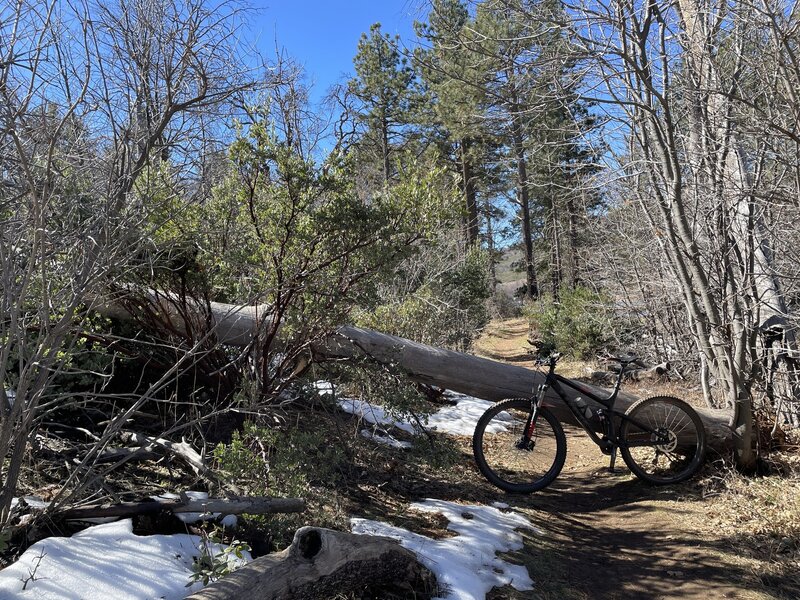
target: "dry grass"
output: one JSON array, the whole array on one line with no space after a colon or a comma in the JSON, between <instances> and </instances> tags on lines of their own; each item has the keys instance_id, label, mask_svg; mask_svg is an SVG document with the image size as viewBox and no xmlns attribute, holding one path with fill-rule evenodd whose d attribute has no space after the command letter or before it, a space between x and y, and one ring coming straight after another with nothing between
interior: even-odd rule
<instances>
[{"instance_id":1,"label":"dry grass","mask_svg":"<svg viewBox=\"0 0 800 600\"><path fill-rule=\"evenodd\" d=\"M785 452L774 452L767 457L767 462L779 467L780 474L755 477L744 476L729 466L724 466L700 482L704 489L706 521L702 524L731 547L729 552L748 565L755 579L779 598L800 598L800 455L795 451Z\"/></svg>"}]
</instances>

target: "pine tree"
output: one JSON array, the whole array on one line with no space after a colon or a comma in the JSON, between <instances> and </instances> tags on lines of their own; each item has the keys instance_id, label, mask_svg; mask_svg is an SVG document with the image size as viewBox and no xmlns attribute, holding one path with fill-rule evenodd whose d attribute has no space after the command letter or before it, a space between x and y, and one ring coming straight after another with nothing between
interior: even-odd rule
<instances>
[{"instance_id":1,"label":"pine tree","mask_svg":"<svg viewBox=\"0 0 800 600\"><path fill-rule=\"evenodd\" d=\"M580 208L579 195L592 153L581 141L593 121L585 107L578 102L574 89L578 85L564 29L560 25L564 20L561 4L551 0L509 0L501 5L487 1L478 5L475 20L477 53L485 57L483 64L487 72L485 96L487 105L484 109L497 138L507 150L509 171L513 173L526 275L526 295L532 299L540 293L535 254L536 241L549 238L544 245L549 248L552 290L556 295L567 270L572 284L577 281L577 250ZM567 229L566 241L560 233ZM565 253L568 269L564 267Z\"/></svg>"},{"instance_id":2,"label":"pine tree","mask_svg":"<svg viewBox=\"0 0 800 600\"><path fill-rule=\"evenodd\" d=\"M354 61L356 76L348 82L349 91L361 102L355 119L366 128L360 145L381 162L384 184L393 179L392 156L398 149L403 147L409 136L414 113L419 107L420 95L415 74L399 47L399 37L383 33L380 23L372 24L369 34L362 34Z\"/></svg>"},{"instance_id":3,"label":"pine tree","mask_svg":"<svg viewBox=\"0 0 800 600\"><path fill-rule=\"evenodd\" d=\"M602 201L597 191L590 187L588 179L599 170L596 155L601 148L593 146L589 139L598 124L589 107L574 90L580 83L574 72L574 65L565 64L561 78L560 101L535 120L529 144L535 148L536 158L530 177L533 193L532 199L539 221L539 227L545 231L543 237L549 248L549 271L552 295L557 299L563 284L573 289L580 283L580 235L587 213L597 210Z\"/></svg>"},{"instance_id":4,"label":"pine tree","mask_svg":"<svg viewBox=\"0 0 800 600\"><path fill-rule=\"evenodd\" d=\"M532 228L531 184L529 174L529 158L532 115L536 113L534 107L541 104L538 59L543 53L539 38L517 19L510 6L484 2L478 5L475 21L475 51L484 57L483 66L487 75L485 92L488 104L486 108L496 135L508 149L509 165L514 171L515 187L515 203L518 207L526 277L526 297L536 298L539 292L534 251L534 238ZM514 0L511 4L533 4L522 0Z\"/></svg>"},{"instance_id":5,"label":"pine tree","mask_svg":"<svg viewBox=\"0 0 800 600\"><path fill-rule=\"evenodd\" d=\"M480 63L480 56L470 50L469 32L472 22L466 5L460 0L434 0L429 17L429 23L416 23L416 30L425 45L414 54L431 96L433 127L438 129L440 138L445 144L459 178L466 217L466 238L468 246L478 245L480 240L478 188L481 176L480 165L486 158L486 142L488 135L482 125L483 74Z\"/></svg>"}]
</instances>

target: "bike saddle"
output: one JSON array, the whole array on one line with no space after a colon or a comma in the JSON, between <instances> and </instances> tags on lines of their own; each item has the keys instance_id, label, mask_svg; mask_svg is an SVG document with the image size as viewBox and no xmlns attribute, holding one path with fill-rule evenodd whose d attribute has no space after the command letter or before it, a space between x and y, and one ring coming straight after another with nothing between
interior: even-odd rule
<instances>
[{"instance_id":1,"label":"bike saddle","mask_svg":"<svg viewBox=\"0 0 800 600\"><path fill-rule=\"evenodd\" d=\"M638 356L631 354L624 354L620 355L609 355L605 358L619 363L624 366L631 364L641 364Z\"/></svg>"}]
</instances>

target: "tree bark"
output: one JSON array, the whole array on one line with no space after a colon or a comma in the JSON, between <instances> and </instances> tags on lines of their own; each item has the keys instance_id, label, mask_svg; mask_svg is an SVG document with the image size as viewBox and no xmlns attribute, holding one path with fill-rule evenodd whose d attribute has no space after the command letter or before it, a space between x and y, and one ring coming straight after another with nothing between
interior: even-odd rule
<instances>
[{"instance_id":1,"label":"tree bark","mask_svg":"<svg viewBox=\"0 0 800 600\"><path fill-rule=\"evenodd\" d=\"M180 500L170 500L135 502L110 505L96 505L65 509L57 511L56 515L65 519L82 519L104 517L127 517L164 511L175 513L218 513L228 515L247 514L267 514L305 512L306 506L304 499L294 498L241 497L230 499Z\"/></svg>"},{"instance_id":2,"label":"tree bark","mask_svg":"<svg viewBox=\"0 0 800 600\"><path fill-rule=\"evenodd\" d=\"M530 203L525 152L519 113L512 116L512 134L514 154L517 162L517 197L522 213L522 227L526 273L526 297L533 299L538 297L538 285L536 276L531 226Z\"/></svg>"},{"instance_id":3,"label":"tree bark","mask_svg":"<svg viewBox=\"0 0 800 600\"><path fill-rule=\"evenodd\" d=\"M580 283L578 251L578 217L575 199L570 195L568 195L565 206L568 222L567 239L569 246L568 260L569 280L570 288L574 290Z\"/></svg>"},{"instance_id":4,"label":"tree bark","mask_svg":"<svg viewBox=\"0 0 800 600\"><path fill-rule=\"evenodd\" d=\"M497 263L495 254L494 234L493 219L491 207L487 202L484 213L486 222L486 245L489 258L489 272L491 289L493 298L496 295L498 282L497 277Z\"/></svg>"},{"instance_id":5,"label":"tree bark","mask_svg":"<svg viewBox=\"0 0 800 600\"><path fill-rule=\"evenodd\" d=\"M470 140L465 138L461 141L460 148L460 155L462 183L462 189L464 197L467 220L467 242L469 247L477 246L479 243L479 222L474 175L473 175L471 159L469 155L470 144Z\"/></svg>"},{"instance_id":6,"label":"tree bark","mask_svg":"<svg viewBox=\"0 0 800 600\"><path fill-rule=\"evenodd\" d=\"M563 264L561 252L561 242L559 228L559 219L557 202L554 194L551 198L550 216L551 238L551 254L550 258L551 282L553 298L556 302L559 301L561 284L563 280Z\"/></svg>"}]
</instances>

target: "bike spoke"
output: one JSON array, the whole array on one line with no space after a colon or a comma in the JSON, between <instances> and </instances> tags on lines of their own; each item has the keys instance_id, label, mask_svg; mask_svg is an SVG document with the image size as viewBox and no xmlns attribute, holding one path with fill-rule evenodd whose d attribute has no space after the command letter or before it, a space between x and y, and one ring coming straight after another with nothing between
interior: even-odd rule
<instances>
[{"instance_id":1,"label":"bike spoke","mask_svg":"<svg viewBox=\"0 0 800 600\"><path fill-rule=\"evenodd\" d=\"M566 444L559 426L557 432L550 420L558 425L554 418L545 411L539 412L531 435L527 435L525 430L531 405L523 401L508 401L501 412L498 408L491 409L481 418L473 442L473 449L482 472L496 485L510 491L533 491L548 484L557 475L563 463Z\"/></svg>"},{"instance_id":2,"label":"bike spoke","mask_svg":"<svg viewBox=\"0 0 800 600\"><path fill-rule=\"evenodd\" d=\"M681 480L690 475L698 468L704 452L702 425L696 415L692 416L691 408L679 400L666 397L656 397L641 402L633 407L630 413L631 420L625 422L621 435L623 439L621 446L623 457L637 475L655 483L667 483ZM652 433L640 431L643 426L648 426Z\"/></svg>"}]
</instances>

